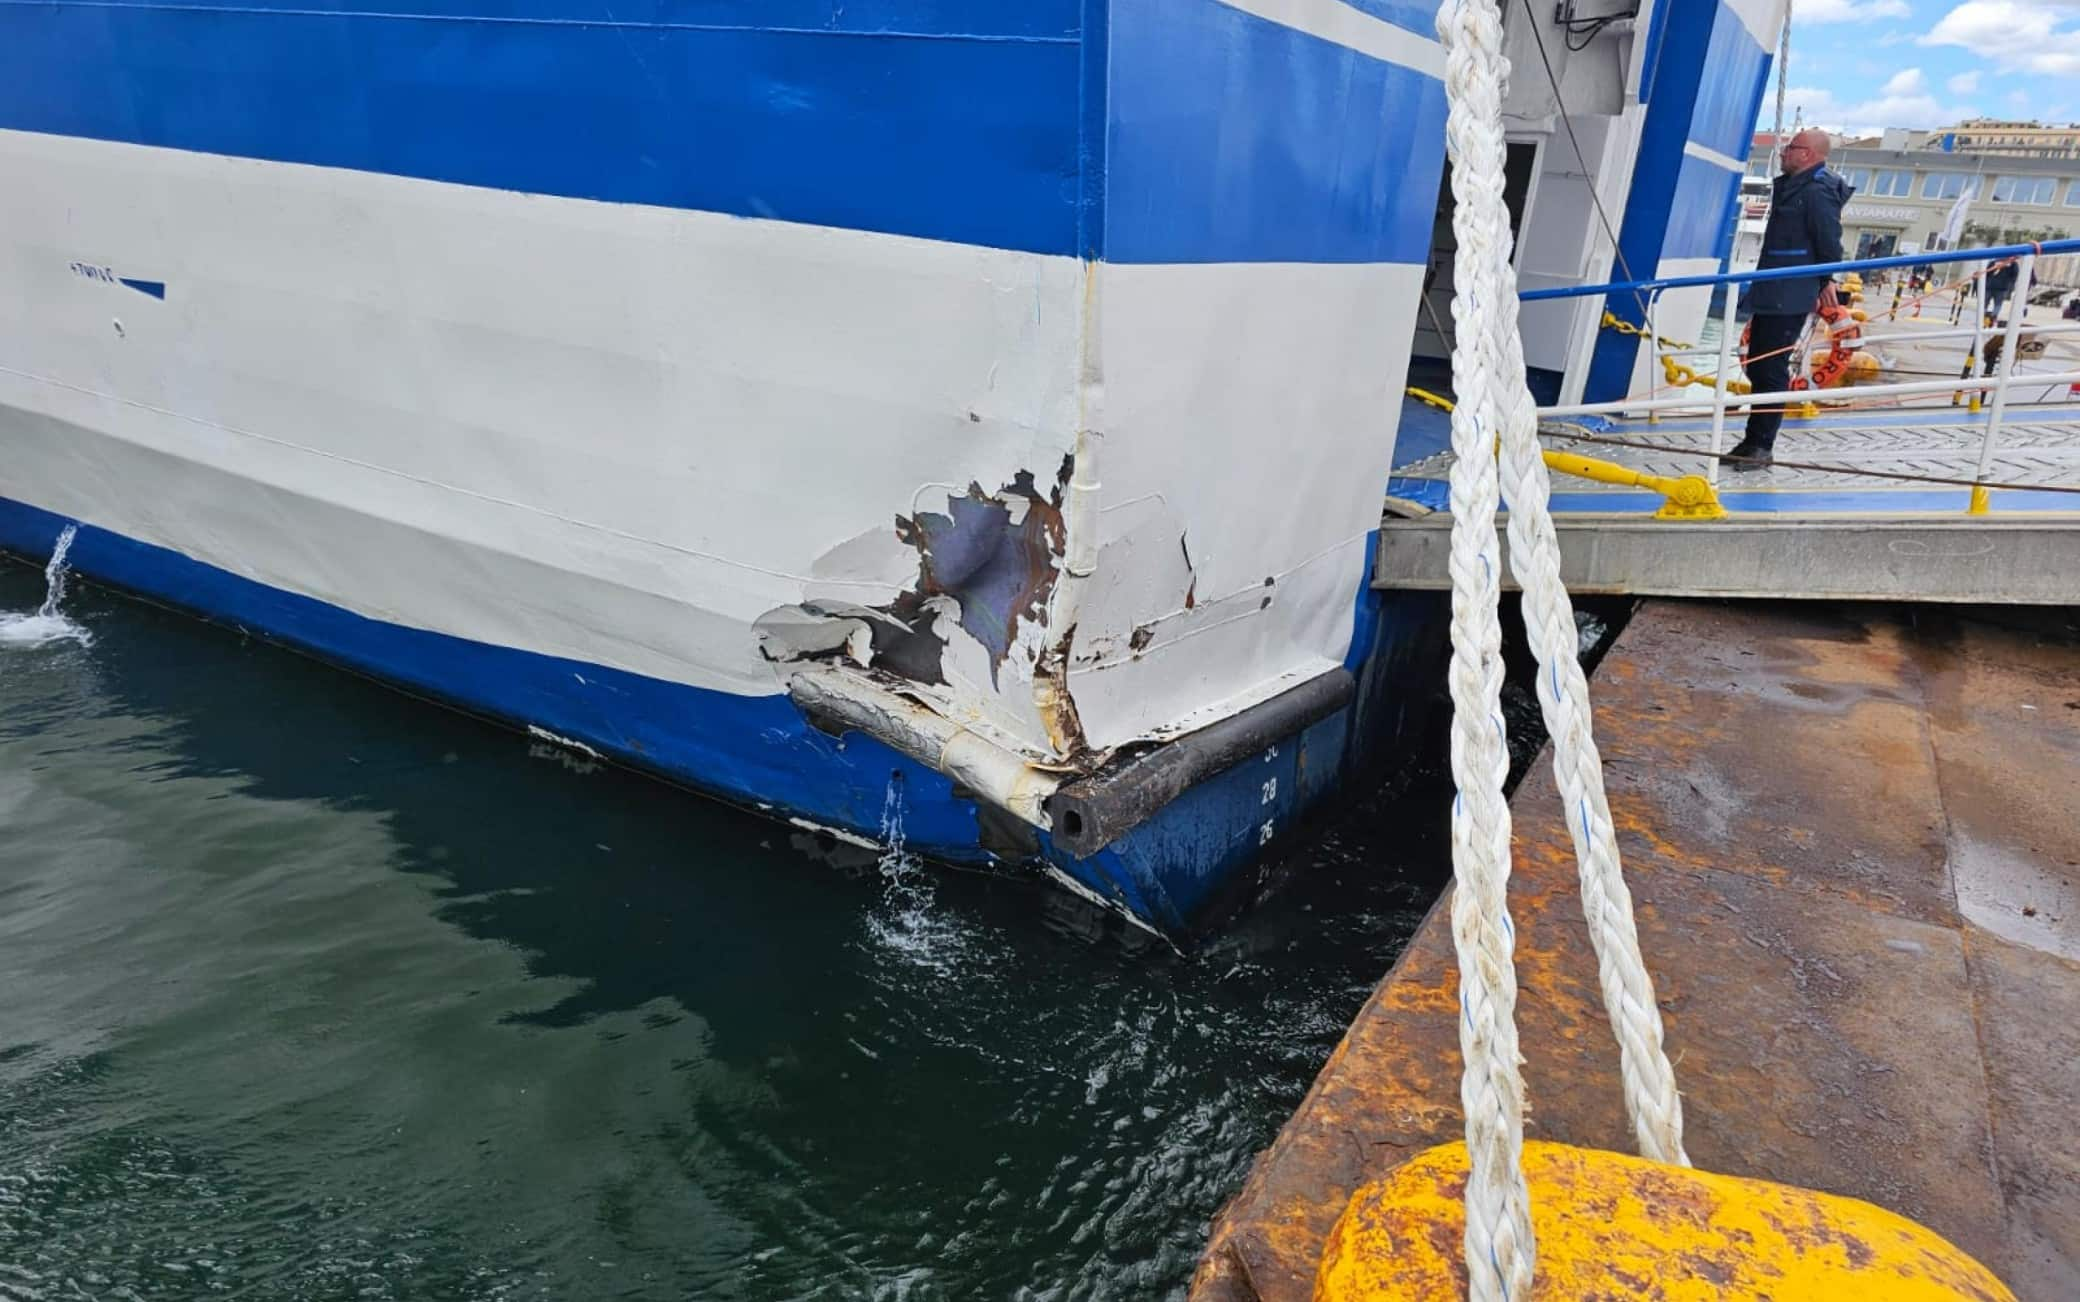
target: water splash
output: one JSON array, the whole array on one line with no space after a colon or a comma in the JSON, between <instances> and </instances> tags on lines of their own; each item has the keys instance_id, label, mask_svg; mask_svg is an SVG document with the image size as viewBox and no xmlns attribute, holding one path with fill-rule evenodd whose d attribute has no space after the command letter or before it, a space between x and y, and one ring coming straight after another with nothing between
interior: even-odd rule
<instances>
[{"instance_id":1,"label":"water splash","mask_svg":"<svg viewBox=\"0 0 2080 1302\"><path fill-rule=\"evenodd\" d=\"M46 595L39 609L33 613L0 612L0 647L38 647L65 641L86 645L92 641L90 632L62 612L68 574L67 557L77 533L77 525L67 525L58 537L45 569Z\"/></svg>"},{"instance_id":2,"label":"water splash","mask_svg":"<svg viewBox=\"0 0 2080 1302\"><path fill-rule=\"evenodd\" d=\"M906 848L903 781L900 774L892 774L887 788L881 822L881 838L884 848L878 864L883 886L882 906L867 919L867 929L874 941L915 965L941 976L953 975L966 948L966 934L956 921L936 908L936 898L929 870Z\"/></svg>"}]
</instances>

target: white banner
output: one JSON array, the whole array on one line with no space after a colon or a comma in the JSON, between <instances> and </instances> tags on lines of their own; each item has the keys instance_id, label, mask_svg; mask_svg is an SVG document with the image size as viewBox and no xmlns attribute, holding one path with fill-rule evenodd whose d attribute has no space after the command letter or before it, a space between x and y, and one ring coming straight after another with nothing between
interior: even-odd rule
<instances>
[{"instance_id":1,"label":"white banner","mask_svg":"<svg viewBox=\"0 0 2080 1302\"><path fill-rule=\"evenodd\" d=\"M1940 248L1953 249L1962 235L1969 206L1976 194L1978 179L1974 178L1957 197L1947 217L1940 236Z\"/></svg>"}]
</instances>

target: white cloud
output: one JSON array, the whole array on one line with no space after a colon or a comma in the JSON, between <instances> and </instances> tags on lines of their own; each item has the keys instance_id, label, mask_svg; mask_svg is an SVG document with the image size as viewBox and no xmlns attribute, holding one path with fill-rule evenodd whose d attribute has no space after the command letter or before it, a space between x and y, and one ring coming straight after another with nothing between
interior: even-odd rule
<instances>
[{"instance_id":1,"label":"white cloud","mask_svg":"<svg viewBox=\"0 0 2080 1302\"><path fill-rule=\"evenodd\" d=\"M1956 95L1967 95L1975 93L1979 88L1980 72L1976 70L1950 77L1946 84L1949 91Z\"/></svg>"},{"instance_id":2,"label":"white cloud","mask_svg":"<svg viewBox=\"0 0 2080 1302\"><path fill-rule=\"evenodd\" d=\"M2031 95L2026 91L2018 89L2009 93L2006 102L2011 109L2019 113L2027 113L2031 105Z\"/></svg>"},{"instance_id":3,"label":"white cloud","mask_svg":"<svg viewBox=\"0 0 2080 1302\"><path fill-rule=\"evenodd\" d=\"M1911 17L1911 10L1905 0L1793 0L1793 20L1795 25L1812 25L1866 21L1874 19Z\"/></svg>"},{"instance_id":4,"label":"white cloud","mask_svg":"<svg viewBox=\"0 0 2080 1302\"><path fill-rule=\"evenodd\" d=\"M1787 91L1787 104L1802 110L1806 123L1848 135L1876 135L1889 126L1923 129L1951 124L1978 115L1979 110L1968 104L1942 102L1928 91L1925 77L1919 69L1907 69L1892 77L1874 98L1844 103L1824 88L1792 88Z\"/></svg>"},{"instance_id":5,"label":"white cloud","mask_svg":"<svg viewBox=\"0 0 2080 1302\"><path fill-rule=\"evenodd\" d=\"M1969 0L1949 11L1919 43L1928 46L1955 46L1988 58L2003 68L2060 77L2080 75L2080 23L2069 21L2080 14L2070 0Z\"/></svg>"}]
</instances>

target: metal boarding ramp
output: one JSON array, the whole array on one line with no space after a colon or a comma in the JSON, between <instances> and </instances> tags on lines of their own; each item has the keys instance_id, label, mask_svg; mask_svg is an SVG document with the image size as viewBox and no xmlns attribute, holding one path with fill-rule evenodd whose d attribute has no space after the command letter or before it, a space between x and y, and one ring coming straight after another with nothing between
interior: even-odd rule
<instances>
[{"instance_id":1,"label":"metal boarding ramp","mask_svg":"<svg viewBox=\"0 0 2080 1302\"><path fill-rule=\"evenodd\" d=\"M1733 292L1726 293L1717 371L1700 375L1680 360L1714 352L1680 344L1662 353L1652 328L1654 299L1662 289L1775 277L1770 271L1528 292L1524 299L1629 292L1645 295L1646 334L1671 385L1711 392L1539 409L1565 581L1577 593L1740 598L1874 599L2011 604L2080 604L2080 324L2018 303L2001 326L1985 327L1982 265L1946 293L1957 319L1903 317L1897 292L1890 312L1869 312L1856 329L1889 369L1915 375L1955 375L1992 356L1991 374L1756 395L1735 392ZM1404 590L1449 589L1448 450L1437 451L1441 418L1430 412L1428 446L1394 471L1376 557L1374 587ZM1720 465L1750 404L1781 403L1789 407L1770 469L1735 474ZM2020 284L2028 285L2034 255L2080 248L2074 241L1789 269L1797 276L1918 264L2017 262Z\"/></svg>"}]
</instances>

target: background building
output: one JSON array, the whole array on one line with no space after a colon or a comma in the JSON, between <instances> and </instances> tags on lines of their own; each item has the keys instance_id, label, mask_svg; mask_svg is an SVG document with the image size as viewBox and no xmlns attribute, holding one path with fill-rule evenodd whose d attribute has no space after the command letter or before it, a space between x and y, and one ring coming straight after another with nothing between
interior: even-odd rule
<instances>
[{"instance_id":1,"label":"background building","mask_svg":"<svg viewBox=\"0 0 2080 1302\"><path fill-rule=\"evenodd\" d=\"M1957 247L1969 248L2080 236L2080 128L1979 120L1934 132L1892 130L1877 139L1837 143L1828 164L1857 191L1843 212L1844 252L1848 257L1875 257L1935 249L1959 195L1973 192ZM1771 136L1755 132L1747 167L1750 175L1768 175Z\"/></svg>"},{"instance_id":2,"label":"background building","mask_svg":"<svg viewBox=\"0 0 2080 1302\"><path fill-rule=\"evenodd\" d=\"M1990 119L1972 119L1942 132L1926 133L1930 137L1921 147L1974 153L2047 158L2080 159L2080 125L2046 125L2033 121L2006 121Z\"/></svg>"}]
</instances>

